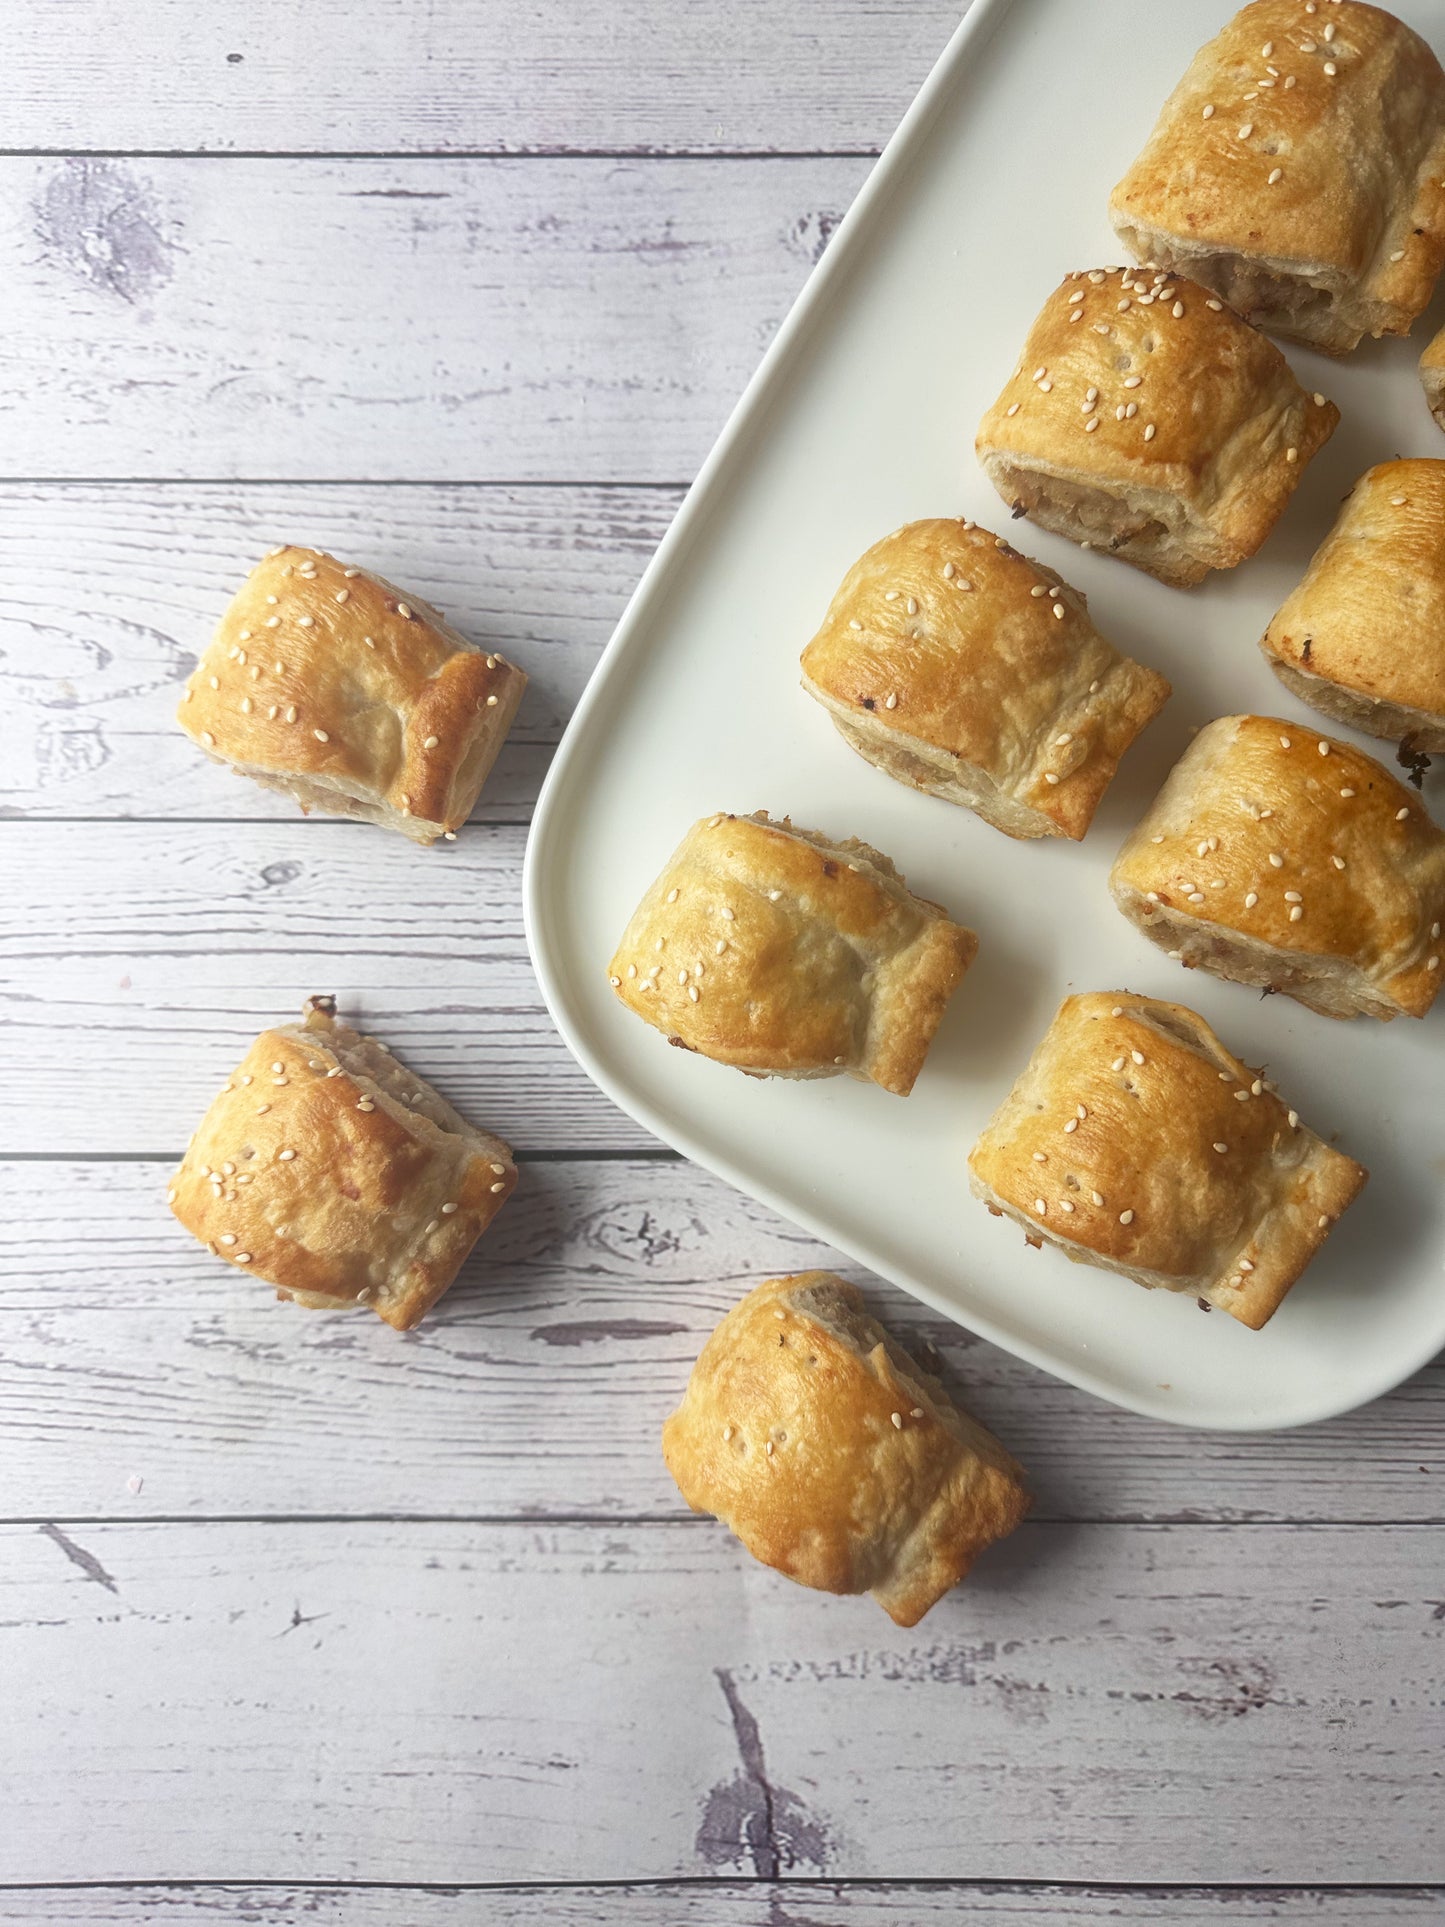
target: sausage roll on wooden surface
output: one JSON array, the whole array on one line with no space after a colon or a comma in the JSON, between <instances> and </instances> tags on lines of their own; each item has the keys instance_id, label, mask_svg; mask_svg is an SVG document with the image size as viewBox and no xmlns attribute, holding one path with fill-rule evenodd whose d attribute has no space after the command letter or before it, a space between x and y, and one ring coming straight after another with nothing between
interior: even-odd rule
<instances>
[{"instance_id":1,"label":"sausage roll on wooden surface","mask_svg":"<svg viewBox=\"0 0 1445 1927\"><path fill-rule=\"evenodd\" d=\"M718 814L696 823L642 900L609 966L609 979L621 1001L679 1046L756 1075L807 1078L850 1075L906 1096L915 1081L948 1000L976 954L977 938L936 905L913 895L888 859L856 838L837 843L759 813L749 818Z\"/></svg>"},{"instance_id":2,"label":"sausage roll on wooden surface","mask_svg":"<svg viewBox=\"0 0 1445 1927\"><path fill-rule=\"evenodd\" d=\"M875 545L849 570L802 662L804 688L827 708L844 739L867 759L900 781L973 810L1012 837L1083 836L1125 750L1168 698L1166 678L1122 655L1092 626L1083 594L971 521L941 518L911 523Z\"/></svg>"},{"instance_id":3,"label":"sausage roll on wooden surface","mask_svg":"<svg viewBox=\"0 0 1445 1927\"><path fill-rule=\"evenodd\" d=\"M1255 0L1202 49L1165 105L1147 145L1110 198L1115 231L1136 257L1207 284L1254 324L1333 353L1348 352L1363 335L1405 334L1428 303L1445 254L1445 75L1428 45L1393 15L1355 0Z\"/></svg>"},{"instance_id":4,"label":"sausage roll on wooden surface","mask_svg":"<svg viewBox=\"0 0 1445 1927\"><path fill-rule=\"evenodd\" d=\"M912 1626L965 1575L980 1552L1015 1529L1031 1504L1020 1468L992 1435L954 1406L938 1381L924 1372L865 1311L859 1290L828 1272L814 1271L761 1284L722 1320L696 1361L682 1404L663 1427L663 1452L670 1471L692 1510L716 1515L757 1559L808 1587L843 1594L869 1592L898 1625Z\"/></svg>"},{"instance_id":5,"label":"sausage roll on wooden surface","mask_svg":"<svg viewBox=\"0 0 1445 1927\"><path fill-rule=\"evenodd\" d=\"M449 1287L470 1251L515 1188L517 1172L505 1142L466 1123L430 1085L400 1064L382 1044L336 1021L332 998L311 999L305 1021L263 1033L209 1109L171 1182L168 1201L178 1220L214 1254L277 1287L277 1296L316 1310L367 1306L398 1330L414 1327Z\"/></svg>"},{"instance_id":6,"label":"sausage roll on wooden surface","mask_svg":"<svg viewBox=\"0 0 1445 1927\"><path fill-rule=\"evenodd\" d=\"M1219 718L1200 732L1115 860L1109 884L1117 905L1143 933L1183 963L1234 981L1281 991L1329 1017L1425 1015L1439 989L1445 945L1445 839L1417 797L1372 758L1307 726L1255 715Z\"/></svg>"},{"instance_id":7,"label":"sausage roll on wooden surface","mask_svg":"<svg viewBox=\"0 0 1445 1927\"><path fill-rule=\"evenodd\" d=\"M970 1155L973 1191L994 1211L1020 1223L1032 1244L1045 1239L1073 1259L1122 1273L1143 1285L1187 1293L1257 1329L1265 1324L1368 1176L1365 1170L1305 1128L1257 1072L1234 1057L1201 1018L1182 1006L1121 992L1071 995Z\"/></svg>"},{"instance_id":8,"label":"sausage roll on wooden surface","mask_svg":"<svg viewBox=\"0 0 1445 1927\"><path fill-rule=\"evenodd\" d=\"M187 685L177 720L210 756L267 787L293 795L302 807L377 822L426 844L464 824L507 734L528 680L520 669L467 641L425 604L364 570L344 566L318 550L276 548L254 569L222 618L214 638Z\"/></svg>"},{"instance_id":9,"label":"sausage roll on wooden surface","mask_svg":"<svg viewBox=\"0 0 1445 1927\"><path fill-rule=\"evenodd\" d=\"M1414 459L1386 462L1366 472L1355 485L1304 578L1273 618L1261 643L1266 659L1289 691L1324 714L1373 735L1400 741L1421 752L1445 752L1445 460Z\"/></svg>"},{"instance_id":10,"label":"sausage roll on wooden surface","mask_svg":"<svg viewBox=\"0 0 1445 1927\"><path fill-rule=\"evenodd\" d=\"M1329 437L1339 417L1333 404L1300 388L1280 351L1202 286L1158 271L1099 269L1070 275L1045 304L1030 330L1020 363L979 427L976 452L990 479L1010 509L1082 545L1119 556L1174 586L1192 586L1213 569L1231 569L1258 550L1286 506L1307 463Z\"/></svg>"}]
</instances>

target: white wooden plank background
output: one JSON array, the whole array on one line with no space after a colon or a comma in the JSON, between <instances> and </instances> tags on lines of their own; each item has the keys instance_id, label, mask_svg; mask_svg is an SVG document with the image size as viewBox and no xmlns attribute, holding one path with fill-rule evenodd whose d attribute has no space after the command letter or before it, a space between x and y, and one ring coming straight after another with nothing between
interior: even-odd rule
<instances>
[{"instance_id":1,"label":"white wooden plank background","mask_svg":"<svg viewBox=\"0 0 1445 1927\"><path fill-rule=\"evenodd\" d=\"M584 1083L550 1030L526 962L518 910L520 850L541 772L599 650L709 441L954 21L934 0L745 0L710 13L669 0L356 0L341 26L290 0L144 0L130 9L18 0L0 11L0 274L0 1109L0 1923L647 1922L825 1927L841 1922L1433 1923L1445 1917L1439 1680L1445 1609L1445 1372L1440 1363L1363 1413L1275 1439L1199 1436L1116 1412L1012 1360L867 1279L876 1305L1025 1459L1039 1498L1034 1519L911 1634L870 1606L792 1590L683 1508L656 1455L656 1432L707 1329L747 1281L831 1254L705 1174L664 1156ZM308 1318L205 1263L158 1205L167 1162L251 1033L326 988L525 1153L520 1193L432 1322L403 1338L363 1319ZM534 683L474 827L428 857L358 827L311 820L195 759L169 720L178 689L239 572L275 538L308 540L383 568L525 663Z\"/></svg>"}]
</instances>

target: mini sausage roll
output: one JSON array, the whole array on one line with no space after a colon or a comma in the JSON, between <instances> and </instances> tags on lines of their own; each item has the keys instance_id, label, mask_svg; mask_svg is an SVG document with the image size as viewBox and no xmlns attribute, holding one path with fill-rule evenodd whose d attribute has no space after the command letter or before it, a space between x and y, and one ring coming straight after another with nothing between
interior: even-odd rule
<instances>
[{"instance_id":1,"label":"mini sausage roll","mask_svg":"<svg viewBox=\"0 0 1445 1927\"><path fill-rule=\"evenodd\" d=\"M302 807L377 822L427 845L465 823L505 738L528 681L523 671L466 640L428 606L367 571L344 566L317 550L281 546L257 565L230 605L188 685L177 716L182 727L212 757L264 786L293 795Z\"/></svg>"},{"instance_id":2,"label":"mini sausage roll","mask_svg":"<svg viewBox=\"0 0 1445 1927\"><path fill-rule=\"evenodd\" d=\"M314 1310L368 1306L399 1331L415 1326L447 1290L467 1256L514 1189L518 1172L505 1142L468 1124L430 1085L400 1064L386 1046L336 1021L332 998L312 998L304 1022L263 1033L209 1109L172 1180L167 1199L175 1216L210 1252L276 1286L276 1296Z\"/></svg>"},{"instance_id":3,"label":"mini sausage roll","mask_svg":"<svg viewBox=\"0 0 1445 1927\"><path fill-rule=\"evenodd\" d=\"M1021 361L981 424L975 447L985 471L1010 509L1080 544L1119 556L1174 586L1193 586L1212 569L1231 569L1256 552L1285 508L1308 462L1329 437L1339 419L1335 405L1300 388L1280 351L1204 287L1158 271L1115 269L1071 274L1045 304L1029 333Z\"/></svg>"},{"instance_id":4,"label":"mini sausage roll","mask_svg":"<svg viewBox=\"0 0 1445 1927\"><path fill-rule=\"evenodd\" d=\"M1202 49L1165 105L1147 145L1110 198L1114 229L1134 256L1206 283L1256 325L1338 355L1352 349L1363 335L1405 334L1428 302L1445 255L1445 77L1433 52L1420 37L1383 9L1336 0L1255 0Z\"/></svg>"},{"instance_id":5,"label":"mini sausage roll","mask_svg":"<svg viewBox=\"0 0 1445 1927\"><path fill-rule=\"evenodd\" d=\"M802 660L803 687L829 711L841 735L861 755L901 782L969 808L1012 837L1083 837L1126 748L1163 705L1170 691L1166 678L1120 654L1092 625L1084 595L970 520L939 519L911 523L875 545L850 569Z\"/></svg>"},{"instance_id":6,"label":"mini sausage roll","mask_svg":"<svg viewBox=\"0 0 1445 1927\"><path fill-rule=\"evenodd\" d=\"M1429 408L1438 426L1445 428L1445 327L1431 338L1420 359L1419 374Z\"/></svg>"},{"instance_id":7,"label":"mini sausage roll","mask_svg":"<svg viewBox=\"0 0 1445 1927\"><path fill-rule=\"evenodd\" d=\"M623 1003L679 1046L760 1077L815 1078L847 1074L905 1097L912 1088L949 998L977 953L977 936L952 922L938 905L914 896L888 859L856 838L836 843L760 812L748 818L717 814L694 825L635 912L609 967L609 980Z\"/></svg>"},{"instance_id":8,"label":"mini sausage roll","mask_svg":"<svg viewBox=\"0 0 1445 1927\"><path fill-rule=\"evenodd\" d=\"M1445 460L1414 459L1386 462L1366 472L1355 485L1304 578L1270 623L1260 645L1275 674L1290 692L1326 715L1375 736L1401 741L1412 751L1445 752Z\"/></svg>"},{"instance_id":9,"label":"mini sausage roll","mask_svg":"<svg viewBox=\"0 0 1445 1927\"><path fill-rule=\"evenodd\" d=\"M1306 1129L1257 1072L1233 1056L1201 1018L1184 1007L1123 992L1072 995L1064 1002L1025 1070L969 1155L972 1190L994 1212L1022 1225L1030 1243L1052 1242L1071 1259L1121 1273L1148 1287L1186 1293L1256 1329L1263 1327L1366 1180L1367 1171Z\"/></svg>"},{"instance_id":10,"label":"mini sausage roll","mask_svg":"<svg viewBox=\"0 0 1445 1927\"><path fill-rule=\"evenodd\" d=\"M1333 1018L1424 1016L1440 987L1445 906L1445 839L1418 799L1373 759L1308 727L1256 715L1220 718L1201 730L1116 858L1109 882L1115 902L1137 928L1184 964L1238 982L1283 992Z\"/></svg>"},{"instance_id":11,"label":"mini sausage roll","mask_svg":"<svg viewBox=\"0 0 1445 1927\"><path fill-rule=\"evenodd\" d=\"M965 1575L980 1552L1015 1529L1031 1505L1020 1468L993 1436L953 1405L939 1382L920 1368L865 1311L859 1290L826 1271L813 1271L760 1284L729 1312L703 1347L680 1406L663 1427L663 1452L669 1470L692 1510L717 1515L756 1559L805 1586L844 1595L868 1591L899 1626L912 1626Z\"/></svg>"}]
</instances>

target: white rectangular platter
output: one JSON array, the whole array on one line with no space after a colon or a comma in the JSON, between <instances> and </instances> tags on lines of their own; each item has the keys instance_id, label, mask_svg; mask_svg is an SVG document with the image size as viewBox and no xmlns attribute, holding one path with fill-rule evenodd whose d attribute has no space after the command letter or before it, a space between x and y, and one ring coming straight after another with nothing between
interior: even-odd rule
<instances>
[{"instance_id":1,"label":"white rectangular platter","mask_svg":"<svg viewBox=\"0 0 1445 1927\"><path fill-rule=\"evenodd\" d=\"M1187 594L1009 518L971 453L976 422L1014 364L1033 314L1066 271L1117 262L1106 200L1193 52L1229 17L1230 0L977 0L771 348L638 589L554 761L530 838L526 882L528 936L545 997L568 1045L600 1087L661 1138L985 1337L1120 1405L1201 1427L1267 1430L1357 1406L1403 1379L1445 1345L1445 1017L1345 1024L1180 967L1136 934L1112 906L1105 883L1112 856L1196 728L1216 715L1250 709L1310 722L1264 666L1255 643L1363 468L1395 454L1445 455L1414 376L1419 347L1441 318L1438 303L1409 341L1367 344L1343 364L1290 349L1299 379L1337 399L1344 419L1259 557ZM1288 1102L1371 1169L1368 1188L1264 1332L1040 1250L969 1197L965 1155L1068 991L1125 987L1192 1005L1246 1061L1265 1064ZM963 513L1010 537L1085 591L1103 633L1172 679L1173 700L1130 753L1084 844L1011 841L967 812L900 786L853 755L798 685L798 657L852 559L903 520ZM852 1080L758 1082L676 1049L615 1002L605 967L633 906L690 824L703 813L761 808L837 837L862 836L895 859L911 885L981 933L980 958L955 998L912 1097L904 1101ZM1445 0L1401 0L1411 24L1445 47ZM1426 785L1438 819L1439 771ZM1392 746L1359 740L1388 763Z\"/></svg>"}]
</instances>

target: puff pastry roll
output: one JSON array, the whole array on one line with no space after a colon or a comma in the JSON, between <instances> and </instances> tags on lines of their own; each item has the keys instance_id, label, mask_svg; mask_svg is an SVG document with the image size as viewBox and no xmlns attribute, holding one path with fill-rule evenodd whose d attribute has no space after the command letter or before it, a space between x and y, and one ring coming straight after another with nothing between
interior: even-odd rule
<instances>
[{"instance_id":1,"label":"puff pastry roll","mask_svg":"<svg viewBox=\"0 0 1445 1927\"><path fill-rule=\"evenodd\" d=\"M277 1296L313 1309L347 1309L364 1304L400 1331L414 1327L446 1291L475 1243L511 1194L518 1174L505 1142L468 1124L430 1085L397 1062L384 1045L336 1021L332 998L313 998L304 1022L263 1032L208 1111L172 1180L167 1199L177 1219L213 1253L276 1286Z\"/></svg>"},{"instance_id":2,"label":"puff pastry roll","mask_svg":"<svg viewBox=\"0 0 1445 1927\"><path fill-rule=\"evenodd\" d=\"M1326 715L1373 735L1394 739L1421 753L1445 751L1445 460L1413 459L1387 462L1367 471L1355 485L1304 578L1270 623L1260 645L1271 667L1290 692Z\"/></svg>"},{"instance_id":3,"label":"puff pastry roll","mask_svg":"<svg viewBox=\"0 0 1445 1927\"><path fill-rule=\"evenodd\" d=\"M1109 878L1114 901L1136 927L1188 967L1201 967L1220 977L1285 993L1330 1017L1425 1015L1439 988L1442 964L1441 923L1445 916L1445 840L1418 798L1371 758L1308 727L1255 715L1220 718L1201 730L1120 852Z\"/></svg>"},{"instance_id":4,"label":"puff pastry roll","mask_svg":"<svg viewBox=\"0 0 1445 1927\"><path fill-rule=\"evenodd\" d=\"M1445 428L1445 328L1442 328L1431 340L1423 352L1419 364L1419 374L1429 408L1438 426Z\"/></svg>"},{"instance_id":5,"label":"puff pastry roll","mask_svg":"<svg viewBox=\"0 0 1445 1927\"><path fill-rule=\"evenodd\" d=\"M1166 678L1120 654L1091 624L1084 596L1003 541L965 518L913 522L871 547L846 575L819 631L802 655L803 687L828 710L845 741L896 780L967 807L1013 837L1083 836L1126 748L1167 700Z\"/></svg>"},{"instance_id":6,"label":"puff pastry roll","mask_svg":"<svg viewBox=\"0 0 1445 1927\"><path fill-rule=\"evenodd\" d=\"M1146 147L1111 196L1110 213L1116 232L1136 257L1205 282L1254 324L1335 354L1351 350L1363 335L1405 334L1429 301L1445 252L1445 75L1428 45L1390 13L1349 0L1255 0L1200 51L1165 106Z\"/></svg>"},{"instance_id":7,"label":"puff pastry roll","mask_svg":"<svg viewBox=\"0 0 1445 1927\"><path fill-rule=\"evenodd\" d=\"M1030 1507L1021 1469L994 1437L953 1405L938 1381L921 1370L864 1309L860 1292L830 1272L813 1271L760 1284L730 1311L703 1347L681 1404L663 1427L663 1452L669 1469L691 1509L719 1517L756 1559L808 1587L840 1594L869 1592L899 1626L912 1626L967 1573L978 1553L1013 1530Z\"/></svg>"},{"instance_id":8,"label":"puff pastry roll","mask_svg":"<svg viewBox=\"0 0 1445 1927\"><path fill-rule=\"evenodd\" d=\"M1212 569L1231 569L1257 551L1284 510L1307 463L1333 432L1339 414L1333 404L1300 388L1280 351L1202 286L1157 270L1097 270L1071 274L1045 304L1030 331L1020 363L979 426L976 451L989 478L1012 510L1082 545L1117 555L1176 587L1193 585Z\"/></svg>"},{"instance_id":9,"label":"puff pastry roll","mask_svg":"<svg viewBox=\"0 0 1445 1927\"><path fill-rule=\"evenodd\" d=\"M1147 1287L1187 1293L1256 1330L1265 1324L1368 1177L1365 1170L1305 1128L1257 1071L1239 1062L1198 1015L1181 1006L1122 992L1075 995L1066 999L1023 1073L970 1154L971 1188L995 1213L1021 1224L1032 1244L1047 1239L1070 1258L1120 1273Z\"/></svg>"},{"instance_id":10,"label":"puff pastry roll","mask_svg":"<svg viewBox=\"0 0 1445 1927\"><path fill-rule=\"evenodd\" d=\"M751 1074L799 1079L847 1074L903 1096L913 1087L948 1000L976 954L977 938L933 903L912 895L889 859L856 838L836 843L760 812L748 818L717 814L694 825L635 912L609 967L610 981L621 1001L675 1044Z\"/></svg>"},{"instance_id":11,"label":"puff pastry roll","mask_svg":"<svg viewBox=\"0 0 1445 1927\"><path fill-rule=\"evenodd\" d=\"M177 720L208 755L265 786L294 796L301 807L380 823L427 845L466 821L510 727L528 680L520 669L467 641L428 606L367 571L345 566L317 550L281 546L259 563L230 605L185 691Z\"/></svg>"}]
</instances>

